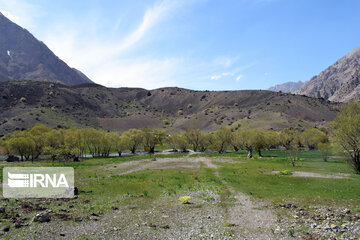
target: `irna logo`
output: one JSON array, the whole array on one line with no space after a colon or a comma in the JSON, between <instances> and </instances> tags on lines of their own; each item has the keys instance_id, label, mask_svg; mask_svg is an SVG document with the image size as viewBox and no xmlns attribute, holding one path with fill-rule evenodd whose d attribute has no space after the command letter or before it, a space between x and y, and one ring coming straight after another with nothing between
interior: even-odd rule
<instances>
[{"instance_id":1,"label":"irna logo","mask_svg":"<svg viewBox=\"0 0 360 240\"><path fill-rule=\"evenodd\" d=\"M45 188L46 187L52 187L56 188L61 187L65 187L69 188L69 185L66 179L65 174L58 174L58 178L56 174L20 174L12 173L8 172L8 186L13 188L20 187L28 187L32 188L41 187Z\"/></svg>"},{"instance_id":2,"label":"irna logo","mask_svg":"<svg viewBox=\"0 0 360 240\"><path fill-rule=\"evenodd\" d=\"M37 168L31 167L5 167L3 170L3 196L6 198L74 198L74 169L70 167L62 167L58 168L46 167L41 167Z\"/></svg>"}]
</instances>

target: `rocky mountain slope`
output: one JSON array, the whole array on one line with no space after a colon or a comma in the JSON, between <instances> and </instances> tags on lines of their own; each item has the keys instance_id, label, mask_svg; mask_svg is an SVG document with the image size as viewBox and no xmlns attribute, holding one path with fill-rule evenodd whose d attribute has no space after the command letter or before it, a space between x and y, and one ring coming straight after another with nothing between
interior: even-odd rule
<instances>
[{"instance_id":1,"label":"rocky mountain slope","mask_svg":"<svg viewBox=\"0 0 360 240\"><path fill-rule=\"evenodd\" d=\"M334 118L338 111L340 105L321 99L316 99L299 95L288 94L263 90L259 91L252 90L236 91L196 91L178 88L164 88L152 90L133 88L106 88L102 86L93 84L85 84L72 87L60 84L34 81L9 81L0 83L0 135L18 129L27 128L37 123L42 123L52 126L67 127L72 126L92 126L110 130L125 130L130 128L153 127L165 128L169 131L175 131L190 128L199 128L205 130L215 130L221 125L230 126L235 129L248 128L280 129L291 126L301 128L320 125Z\"/></svg>"},{"instance_id":2,"label":"rocky mountain slope","mask_svg":"<svg viewBox=\"0 0 360 240\"><path fill-rule=\"evenodd\" d=\"M74 85L91 82L87 77L77 70L71 68L54 54L46 45L35 38L31 33L7 19L4 15L0 13L0 81L15 80L44 80L54 82L58 81L67 85Z\"/></svg>"},{"instance_id":3,"label":"rocky mountain slope","mask_svg":"<svg viewBox=\"0 0 360 240\"><path fill-rule=\"evenodd\" d=\"M296 91L301 88L304 84L304 82L300 81L296 82L288 82L271 87L267 90L278 92L279 92L290 93L288 92L292 93Z\"/></svg>"},{"instance_id":4,"label":"rocky mountain slope","mask_svg":"<svg viewBox=\"0 0 360 240\"><path fill-rule=\"evenodd\" d=\"M359 100L360 98L360 47L358 47L337 61L332 65L318 75L314 77L304 84L296 93L319 98L321 97L333 101L346 102L352 99Z\"/></svg>"}]
</instances>

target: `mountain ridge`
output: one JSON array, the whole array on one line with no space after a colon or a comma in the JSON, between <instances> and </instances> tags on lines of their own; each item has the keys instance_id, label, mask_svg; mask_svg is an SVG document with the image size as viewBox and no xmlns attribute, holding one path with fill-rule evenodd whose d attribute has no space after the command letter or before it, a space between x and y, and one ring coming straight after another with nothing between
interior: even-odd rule
<instances>
[{"instance_id":1,"label":"mountain ridge","mask_svg":"<svg viewBox=\"0 0 360 240\"><path fill-rule=\"evenodd\" d=\"M108 130L122 131L132 128L152 127L163 128L171 132L192 128L197 128L207 131L212 131L222 126L229 126L234 129L245 128L258 128L279 130L287 127L302 128L322 125L334 118L339 110L340 105L321 99L310 98L305 96L262 90L214 91L200 91L178 88L164 88L149 90L138 88L109 88L95 84L85 84L73 86L67 86L62 84L39 81L8 81L0 83L0 135L16 130L29 128L35 124L40 123L55 127L59 126L64 127L76 126L81 127L91 126Z\"/></svg>"},{"instance_id":2,"label":"mountain ridge","mask_svg":"<svg viewBox=\"0 0 360 240\"><path fill-rule=\"evenodd\" d=\"M54 82L58 81L68 85L75 85L91 81L91 80L83 76L76 70L76 71L71 68L63 61L54 54L45 44L34 37L29 31L14 23L7 18L1 13L0 16L0 81L17 80L44 80Z\"/></svg>"},{"instance_id":3,"label":"mountain ridge","mask_svg":"<svg viewBox=\"0 0 360 240\"><path fill-rule=\"evenodd\" d=\"M298 94L302 94L313 97L329 99L330 101L345 102L352 100L360 100L360 45L347 54L343 57L339 59L333 64L312 78L303 85L296 93Z\"/></svg>"},{"instance_id":4,"label":"mountain ridge","mask_svg":"<svg viewBox=\"0 0 360 240\"><path fill-rule=\"evenodd\" d=\"M282 92L287 93L291 92L292 93L296 91L302 87L304 83L305 82L300 81L296 82L294 82L288 81L290 82L281 83L283 84L278 84L269 88L268 89L268 90L277 92L281 91Z\"/></svg>"}]
</instances>

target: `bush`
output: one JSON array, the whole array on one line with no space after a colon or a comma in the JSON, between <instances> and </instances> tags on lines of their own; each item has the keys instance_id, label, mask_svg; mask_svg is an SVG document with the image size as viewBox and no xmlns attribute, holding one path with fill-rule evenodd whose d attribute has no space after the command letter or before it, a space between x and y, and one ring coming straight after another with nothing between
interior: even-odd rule
<instances>
[{"instance_id":1,"label":"bush","mask_svg":"<svg viewBox=\"0 0 360 240\"><path fill-rule=\"evenodd\" d=\"M282 175L292 175L292 172L288 170L283 170L285 171L280 171L279 174Z\"/></svg>"},{"instance_id":2,"label":"bush","mask_svg":"<svg viewBox=\"0 0 360 240\"><path fill-rule=\"evenodd\" d=\"M189 202L191 198L190 196L182 196L184 197L180 197L179 200L184 204L188 204L191 202Z\"/></svg>"}]
</instances>

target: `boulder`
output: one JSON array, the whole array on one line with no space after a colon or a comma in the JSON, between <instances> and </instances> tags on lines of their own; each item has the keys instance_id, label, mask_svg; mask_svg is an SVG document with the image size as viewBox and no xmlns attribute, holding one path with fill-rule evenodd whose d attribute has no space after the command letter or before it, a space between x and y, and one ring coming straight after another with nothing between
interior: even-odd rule
<instances>
[{"instance_id":1,"label":"boulder","mask_svg":"<svg viewBox=\"0 0 360 240\"><path fill-rule=\"evenodd\" d=\"M45 212L41 212L37 214L36 214L33 220L35 222L42 222L40 223L46 222L50 222L51 218L50 212L48 211L43 211Z\"/></svg>"}]
</instances>

